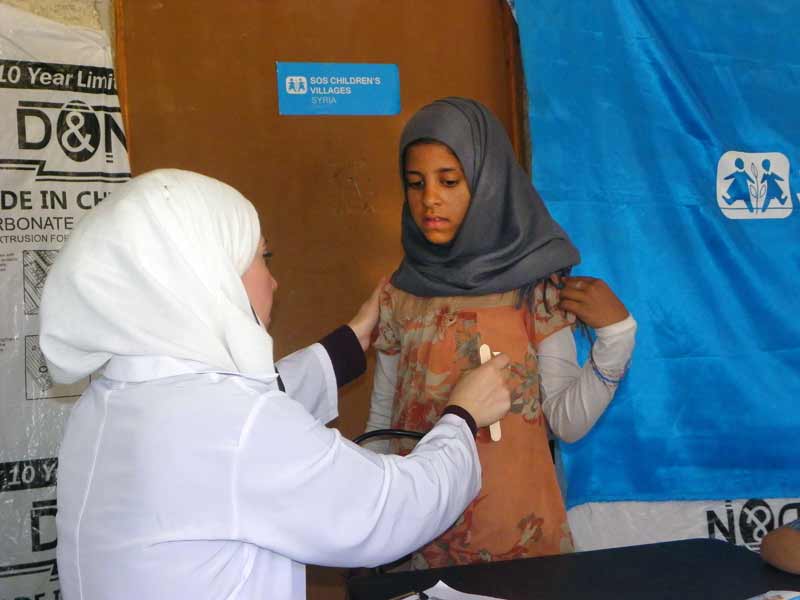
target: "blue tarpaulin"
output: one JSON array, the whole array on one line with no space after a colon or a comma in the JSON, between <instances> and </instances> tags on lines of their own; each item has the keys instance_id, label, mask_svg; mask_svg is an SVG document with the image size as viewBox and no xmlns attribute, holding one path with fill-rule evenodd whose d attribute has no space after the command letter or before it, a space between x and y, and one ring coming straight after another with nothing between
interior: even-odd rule
<instances>
[{"instance_id":1,"label":"blue tarpaulin","mask_svg":"<svg viewBox=\"0 0 800 600\"><path fill-rule=\"evenodd\" d=\"M783 1L707 0L693 2L629 0L516 0L529 103L534 182L553 213L582 251L584 261L574 272L605 278L639 321L637 345L628 375L607 413L588 436L574 445L562 444L569 506L596 501L697 499L800 496L800 475L796 450L800 427L800 180L800 56L796 40L800 24L800 3Z\"/></svg>"}]
</instances>

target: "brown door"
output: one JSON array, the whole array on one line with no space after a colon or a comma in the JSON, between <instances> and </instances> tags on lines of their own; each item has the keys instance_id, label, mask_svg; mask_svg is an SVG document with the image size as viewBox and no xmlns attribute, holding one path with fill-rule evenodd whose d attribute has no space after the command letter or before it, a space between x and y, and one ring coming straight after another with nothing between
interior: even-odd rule
<instances>
[{"instance_id":1,"label":"brown door","mask_svg":"<svg viewBox=\"0 0 800 600\"><path fill-rule=\"evenodd\" d=\"M481 99L506 124L518 149L521 145L521 96L515 92L519 81L514 23L504 0L337 0L333 1L195 0L117 0L117 61L126 115L131 163L134 174L161 167L188 168L216 177L236 187L258 206L265 234L274 253L272 269L279 283L271 330L279 357L314 341L351 317L382 274L390 274L401 259L399 228L402 193L398 175L396 149L401 128L415 110L438 97L457 95ZM395 116L278 116L275 61L394 63L399 66L402 112ZM361 433L367 417L371 373L343 390L338 428L349 438ZM309 569L310 599L342 598L341 573L331 569Z\"/></svg>"}]
</instances>

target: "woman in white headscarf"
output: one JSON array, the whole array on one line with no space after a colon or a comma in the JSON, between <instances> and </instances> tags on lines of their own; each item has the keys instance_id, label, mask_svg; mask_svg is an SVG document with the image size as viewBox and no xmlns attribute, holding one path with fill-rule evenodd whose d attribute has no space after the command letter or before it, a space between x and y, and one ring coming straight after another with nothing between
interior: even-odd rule
<instances>
[{"instance_id":1,"label":"woman in white headscarf","mask_svg":"<svg viewBox=\"0 0 800 600\"><path fill-rule=\"evenodd\" d=\"M408 458L380 456L350 443L324 424L337 416L337 387L363 371L364 353L377 318L378 288L352 321L320 342L273 364L271 339L266 330L276 283L261 255L267 254L255 207L233 188L207 177L178 170L158 170L133 179L79 223L47 278L41 309L41 345L55 380L69 383L99 372L72 411L59 457L58 514L58 564L65 599L218 598L304 599L306 563L357 567L393 561L449 527L480 488L480 469L473 432L505 414L510 402L501 371L509 360L503 355L467 376L452 394L451 407Z\"/></svg>"}]
</instances>

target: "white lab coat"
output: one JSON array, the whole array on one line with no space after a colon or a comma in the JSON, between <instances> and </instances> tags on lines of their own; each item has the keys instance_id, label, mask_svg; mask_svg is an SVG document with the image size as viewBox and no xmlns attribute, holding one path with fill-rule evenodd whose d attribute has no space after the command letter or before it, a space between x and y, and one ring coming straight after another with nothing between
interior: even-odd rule
<instances>
[{"instance_id":1,"label":"white lab coat","mask_svg":"<svg viewBox=\"0 0 800 600\"><path fill-rule=\"evenodd\" d=\"M451 525L480 489L480 470L474 440L463 419L446 414L408 457L382 456L356 446L322 424L337 416L336 383L330 360L322 346L315 344L277 363L288 393L278 392L276 383L238 374L212 372L197 363L160 357L113 357L103 377L93 382L72 411L59 457L58 506L58 563L64 600L191 598L305 599L305 563L336 566L368 566L391 561L426 543Z\"/></svg>"}]
</instances>

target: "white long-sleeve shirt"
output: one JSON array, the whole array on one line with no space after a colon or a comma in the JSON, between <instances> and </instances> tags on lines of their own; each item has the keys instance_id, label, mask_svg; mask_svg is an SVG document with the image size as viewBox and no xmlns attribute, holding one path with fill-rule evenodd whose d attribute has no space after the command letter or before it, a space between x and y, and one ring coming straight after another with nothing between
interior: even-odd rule
<instances>
[{"instance_id":1,"label":"white long-sleeve shirt","mask_svg":"<svg viewBox=\"0 0 800 600\"><path fill-rule=\"evenodd\" d=\"M570 328L564 328L542 340L537 349L541 387L541 405L551 430L558 438L568 442L577 441L589 431L606 409L613 397L617 386L601 379L588 359L582 367L578 365L574 336ZM625 320L596 330L596 337L592 351L596 367L610 379L621 376L627 367L634 347L637 323L630 314ZM400 354L390 355L378 351L367 431L390 428ZM388 452L388 440L368 441L368 447L377 451Z\"/></svg>"},{"instance_id":2,"label":"white long-sleeve shirt","mask_svg":"<svg viewBox=\"0 0 800 600\"><path fill-rule=\"evenodd\" d=\"M331 363L322 346L315 344L277 363L288 393L278 391L275 381L210 371L197 363L160 357L115 357L73 408L59 456L58 507L58 563L64 600L192 598L305 599L305 565L366 566L390 562L427 542L451 525L480 489L480 468L473 436L462 418L446 414L408 457L381 456L356 446L322 424L337 416L336 382Z\"/></svg>"}]
</instances>

